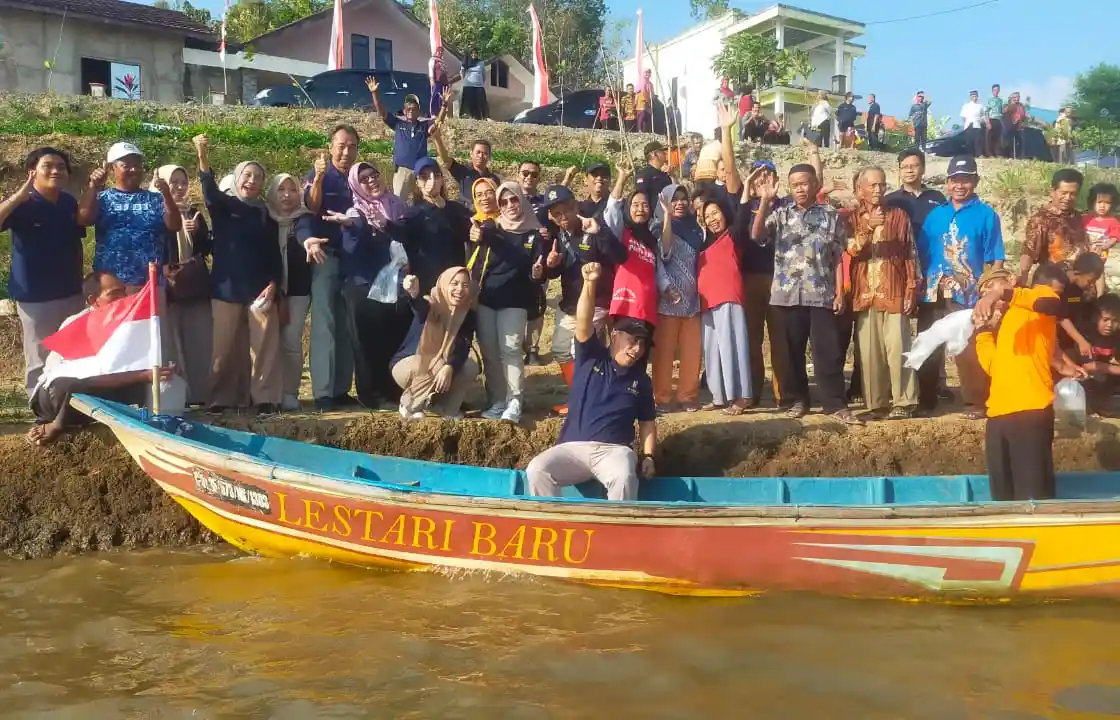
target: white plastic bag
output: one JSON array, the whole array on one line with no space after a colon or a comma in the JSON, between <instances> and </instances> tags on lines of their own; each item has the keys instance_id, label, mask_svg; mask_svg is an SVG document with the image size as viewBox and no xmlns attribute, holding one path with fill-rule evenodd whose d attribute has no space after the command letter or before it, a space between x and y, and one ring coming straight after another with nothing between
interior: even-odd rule
<instances>
[{"instance_id":1,"label":"white plastic bag","mask_svg":"<svg viewBox=\"0 0 1120 720\"><path fill-rule=\"evenodd\" d=\"M1055 390L1054 407L1056 418L1059 422L1065 422L1080 427L1084 427L1086 423L1087 409L1087 400L1085 391L1080 382L1072 378L1064 378L1057 383Z\"/></svg>"},{"instance_id":2,"label":"white plastic bag","mask_svg":"<svg viewBox=\"0 0 1120 720\"><path fill-rule=\"evenodd\" d=\"M383 303L393 303L397 302L400 285L400 272L407 264L407 254L402 244L396 241L390 241L390 262L379 271L371 286L366 298Z\"/></svg>"},{"instance_id":3,"label":"white plastic bag","mask_svg":"<svg viewBox=\"0 0 1120 720\"><path fill-rule=\"evenodd\" d=\"M951 358L961 353L967 346L973 333L972 310L968 309L951 313L936 322L930 327L917 335L909 352L904 354L906 358L905 366L917 371L939 346L945 345L947 354Z\"/></svg>"}]
</instances>

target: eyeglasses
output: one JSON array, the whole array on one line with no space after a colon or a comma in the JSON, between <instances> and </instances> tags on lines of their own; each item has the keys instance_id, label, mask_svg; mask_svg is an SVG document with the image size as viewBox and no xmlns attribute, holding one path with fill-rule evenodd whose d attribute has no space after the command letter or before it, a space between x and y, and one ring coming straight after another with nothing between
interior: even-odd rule
<instances>
[{"instance_id":1,"label":"eyeglasses","mask_svg":"<svg viewBox=\"0 0 1120 720\"><path fill-rule=\"evenodd\" d=\"M375 181L380 180L380 173L374 172L367 175L363 176L359 178L359 182L365 184Z\"/></svg>"},{"instance_id":2,"label":"eyeglasses","mask_svg":"<svg viewBox=\"0 0 1120 720\"><path fill-rule=\"evenodd\" d=\"M516 205L520 205L520 199L515 196L506 196L499 201L499 205L503 207L508 206Z\"/></svg>"},{"instance_id":3,"label":"eyeglasses","mask_svg":"<svg viewBox=\"0 0 1120 720\"><path fill-rule=\"evenodd\" d=\"M524 171L520 171L522 176L528 178L535 178L539 177L539 172L535 171Z\"/></svg>"}]
</instances>

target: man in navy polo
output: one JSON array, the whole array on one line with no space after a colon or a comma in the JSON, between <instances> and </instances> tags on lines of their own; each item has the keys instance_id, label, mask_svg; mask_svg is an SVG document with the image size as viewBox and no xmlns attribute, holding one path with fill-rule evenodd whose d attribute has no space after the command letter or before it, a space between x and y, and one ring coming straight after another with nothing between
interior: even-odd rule
<instances>
[{"instance_id":1,"label":"man in navy polo","mask_svg":"<svg viewBox=\"0 0 1120 720\"><path fill-rule=\"evenodd\" d=\"M25 161L26 181L18 190L0 204L0 230L11 230L11 269L8 294L16 303L22 330L25 367L25 389L30 394L36 386L49 353L42 345L43 339L56 332L65 319L83 309L82 285L84 228L78 224L78 201L64 190L69 184L71 167L69 155L48 146L30 152Z\"/></svg>"},{"instance_id":2,"label":"man in navy polo","mask_svg":"<svg viewBox=\"0 0 1120 720\"><path fill-rule=\"evenodd\" d=\"M925 285L918 311L919 332L951 312L974 307L979 299L979 279L987 268L1001 268L1006 260L1000 217L992 207L979 199L975 192L980 180L975 158L970 155L957 155L950 160L947 175L948 202L930 211L917 238L917 253ZM984 418L988 391L988 377L980 365L972 344L955 358L968 419ZM940 369L944 362L942 349L926 361L919 371L919 412L930 413L937 406Z\"/></svg>"},{"instance_id":3,"label":"man in navy polo","mask_svg":"<svg viewBox=\"0 0 1120 720\"><path fill-rule=\"evenodd\" d=\"M348 125L337 125L330 136L329 155L321 155L305 178L305 204L316 217L314 238L309 238L305 245L315 238L328 239L313 256L311 298L310 372L316 409L325 411L356 404L349 392L353 382L354 364L342 291L343 283L340 272L339 260L332 247L341 247L341 226L321 219L329 212L344 214L353 206L348 181L348 173L357 156L359 141L358 131Z\"/></svg>"},{"instance_id":4,"label":"man in navy polo","mask_svg":"<svg viewBox=\"0 0 1120 720\"><path fill-rule=\"evenodd\" d=\"M556 445L533 459L526 468L527 492L535 496L560 496L562 487L581 483L593 478L605 486L608 499L625 501L637 499L639 471L646 478L653 477L655 471L654 456L657 444L656 415L651 381L645 370L645 359L651 344L649 330L641 321L623 320L612 329L608 346L604 346L595 335L594 324L597 285L601 275L600 264L592 262L582 267L584 281L576 312L576 363L568 404L569 412ZM633 451L634 423L637 422L642 452L640 456Z\"/></svg>"},{"instance_id":5,"label":"man in navy polo","mask_svg":"<svg viewBox=\"0 0 1120 720\"><path fill-rule=\"evenodd\" d=\"M926 218L933 209L948 202L941 192L924 185L925 153L915 148L910 148L900 152L897 159L901 185L899 189L885 195L884 202L888 208L902 209L910 218L914 239L918 238Z\"/></svg>"},{"instance_id":6,"label":"man in navy polo","mask_svg":"<svg viewBox=\"0 0 1120 720\"><path fill-rule=\"evenodd\" d=\"M428 156L428 138L435 120L433 118L421 119L419 98L412 93L405 97L402 116L390 114L382 106L379 94L379 83L371 75L366 82L371 94L375 111L394 133L393 158L395 169L393 180L393 193L406 200L411 196L415 178L413 168L420 159Z\"/></svg>"},{"instance_id":7,"label":"man in navy polo","mask_svg":"<svg viewBox=\"0 0 1120 720\"><path fill-rule=\"evenodd\" d=\"M459 185L459 202L474 211L474 204L472 190L474 183L481 178L488 178L499 184L502 182L500 177L491 171L492 145L488 140L477 138L471 143L470 165L464 165L453 158L448 149L440 129L442 124L437 122L431 134L436 146L438 158Z\"/></svg>"}]
</instances>

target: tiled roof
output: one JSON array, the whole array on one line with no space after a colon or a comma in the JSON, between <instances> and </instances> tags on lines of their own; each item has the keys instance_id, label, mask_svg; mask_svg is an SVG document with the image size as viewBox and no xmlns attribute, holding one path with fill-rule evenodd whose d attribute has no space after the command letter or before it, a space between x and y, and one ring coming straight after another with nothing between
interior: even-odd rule
<instances>
[{"instance_id":1,"label":"tiled roof","mask_svg":"<svg viewBox=\"0 0 1120 720\"><path fill-rule=\"evenodd\" d=\"M65 12L76 15L98 18L123 24L149 26L190 35L212 35L213 31L209 27L197 22L181 12L120 0L0 0L0 6L14 7L33 12L46 12L52 14L61 14Z\"/></svg>"}]
</instances>

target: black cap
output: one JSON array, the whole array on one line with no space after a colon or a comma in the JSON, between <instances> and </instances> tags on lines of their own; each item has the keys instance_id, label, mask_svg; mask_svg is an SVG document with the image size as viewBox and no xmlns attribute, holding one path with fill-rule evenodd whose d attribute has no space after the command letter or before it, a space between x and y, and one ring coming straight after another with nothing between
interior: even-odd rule
<instances>
[{"instance_id":1,"label":"black cap","mask_svg":"<svg viewBox=\"0 0 1120 720\"><path fill-rule=\"evenodd\" d=\"M575 198L570 189L562 185L551 185L545 192L540 207L545 211L558 204L569 201L574 201Z\"/></svg>"},{"instance_id":2,"label":"black cap","mask_svg":"<svg viewBox=\"0 0 1120 720\"><path fill-rule=\"evenodd\" d=\"M600 163L593 163L587 166L584 172L589 175L591 175L603 172L610 178L611 173L611 169L608 164L599 162Z\"/></svg>"},{"instance_id":3,"label":"black cap","mask_svg":"<svg viewBox=\"0 0 1120 720\"><path fill-rule=\"evenodd\" d=\"M960 175L967 175L978 176L978 170L976 161L974 157L970 155L957 155L952 158L949 163L947 173L947 177L952 177Z\"/></svg>"},{"instance_id":4,"label":"black cap","mask_svg":"<svg viewBox=\"0 0 1120 720\"><path fill-rule=\"evenodd\" d=\"M644 154L647 159L651 153L662 151L668 149L660 142L655 140L646 144L644 148Z\"/></svg>"},{"instance_id":5,"label":"black cap","mask_svg":"<svg viewBox=\"0 0 1120 720\"><path fill-rule=\"evenodd\" d=\"M612 329L619 332L624 332L639 340L644 341L648 345L652 345L652 334L649 325L645 322L634 318L620 317L615 323Z\"/></svg>"}]
</instances>

